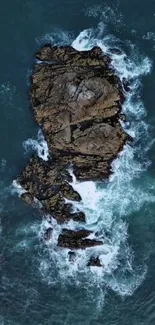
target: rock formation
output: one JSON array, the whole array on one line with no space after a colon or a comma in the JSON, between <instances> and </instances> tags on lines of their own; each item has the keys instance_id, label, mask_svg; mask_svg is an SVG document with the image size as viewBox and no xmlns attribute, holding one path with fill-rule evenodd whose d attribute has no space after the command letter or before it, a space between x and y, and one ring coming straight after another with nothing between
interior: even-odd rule
<instances>
[{"instance_id":1,"label":"rock formation","mask_svg":"<svg viewBox=\"0 0 155 325\"><path fill-rule=\"evenodd\" d=\"M42 130L48 145L49 153L49 161L44 161L36 156L33 156L23 172L18 176L17 181L26 191L22 196L27 203L32 204L38 199L42 211L49 214L56 219L58 223L65 223L71 219L80 223L81 227L78 231L63 229L58 239L58 245L64 248L75 249L91 247L103 244L103 240L92 239L88 238L91 233L84 228L85 224L85 216L83 212L79 211L73 213L71 203L66 203L66 198L70 201L80 201L81 197L72 187L70 183L72 179L68 171L71 165L78 180L102 180L108 178L110 171L110 167L111 163L121 150L126 141L130 139L122 128L119 120L121 117L121 106L124 100L124 95L123 86L118 78L110 66L110 59L102 52L100 48L96 47L89 51L84 51L78 52L70 46L55 47L57 46L45 45L36 55L37 61L33 71L30 93L30 99L33 112L36 121ZM94 265L101 266L98 257L92 257L88 265ZM49 240L52 235L52 227L45 235L45 240ZM74 258L74 251L70 251L70 257Z\"/></svg>"},{"instance_id":2,"label":"rock formation","mask_svg":"<svg viewBox=\"0 0 155 325\"><path fill-rule=\"evenodd\" d=\"M89 231L84 229L82 230L74 231L66 229L63 229L61 234L58 239L58 244L59 246L68 248L75 249L81 248L83 249L87 247L98 246L96 245L101 245L104 243L101 241L97 241L97 240L86 238L92 233Z\"/></svg>"}]
</instances>

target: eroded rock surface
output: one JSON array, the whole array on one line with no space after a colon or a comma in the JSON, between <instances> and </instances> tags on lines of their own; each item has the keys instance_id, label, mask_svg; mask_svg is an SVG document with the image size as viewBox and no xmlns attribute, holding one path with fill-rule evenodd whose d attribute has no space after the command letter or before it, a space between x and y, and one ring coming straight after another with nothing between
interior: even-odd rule
<instances>
[{"instance_id":1,"label":"eroded rock surface","mask_svg":"<svg viewBox=\"0 0 155 325\"><path fill-rule=\"evenodd\" d=\"M103 55L101 49L95 48L90 51L79 52L71 47L54 47L46 46L40 50L36 57L43 63L36 64L32 78L32 85L30 94L32 107L36 121L41 126L48 144L49 151L55 161L62 163L67 166L71 161L74 165L74 169L75 173L79 179L100 179L108 176L110 163L122 148L127 138L119 123L119 115L123 98L122 87L119 80L114 73L109 67L109 58Z\"/></svg>"},{"instance_id":2,"label":"eroded rock surface","mask_svg":"<svg viewBox=\"0 0 155 325\"><path fill-rule=\"evenodd\" d=\"M111 163L123 147L125 143L129 138L122 128L119 119L121 116L121 108L124 98L123 89L120 81L113 71L110 67L110 59L102 52L100 48L96 47L89 51L78 52L70 46L57 47L48 45L40 49L36 56L37 60L32 77L30 93L31 106L36 120L42 130L48 145L50 158L47 162L35 156L32 157L25 169L17 179L17 182L27 191L22 196L30 205L35 197L40 202L41 210L51 215L60 223L66 222L72 219L84 223L85 221L85 215L81 211L73 213L70 201L80 201L81 197L74 190L70 184L71 177L68 171L71 165L76 176L79 180L103 180L109 176ZM58 239L58 245L65 248L74 249L92 247L98 245L102 245L104 241L89 238L90 232L86 230L81 230L77 231L64 229ZM88 265L100 266L100 262L97 256L91 259ZM52 229L45 234L45 239L51 238Z\"/></svg>"}]
</instances>

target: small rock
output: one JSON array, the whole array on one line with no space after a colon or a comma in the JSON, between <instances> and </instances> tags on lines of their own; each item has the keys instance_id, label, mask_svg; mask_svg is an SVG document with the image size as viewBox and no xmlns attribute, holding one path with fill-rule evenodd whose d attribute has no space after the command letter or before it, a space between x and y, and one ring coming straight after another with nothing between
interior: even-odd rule
<instances>
[{"instance_id":1,"label":"small rock","mask_svg":"<svg viewBox=\"0 0 155 325\"><path fill-rule=\"evenodd\" d=\"M75 260L76 255L75 252L71 251L68 252L69 257L69 261L72 262L76 261Z\"/></svg>"},{"instance_id":2,"label":"small rock","mask_svg":"<svg viewBox=\"0 0 155 325\"><path fill-rule=\"evenodd\" d=\"M27 203L27 204L32 205L34 204L34 200L31 194L27 192L26 192L21 195L21 199Z\"/></svg>"},{"instance_id":3,"label":"small rock","mask_svg":"<svg viewBox=\"0 0 155 325\"><path fill-rule=\"evenodd\" d=\"M44 234L44 240L47 241L51 239L51 237L53 229L50 227L48 228L47 228Z\"/></svg>"},{"instance_id":4,"label":"small rock","mask_svg":"<svg viewBox=\"0 0 155 325\"><path fill-rule=\"evenodd\" d=\"M73 213L72 212L71 216L74 221L82 222L85 222L85 214L84 213L80 211L81 212Z\"/></svg>"},{"instance_id":5,"label":"small rock","mask_svg":"<svg viewBox=\"0 0 155 325\"><path fill-rule=\"evenodd\" d=\"M88 262L88 266L94 266L103 267L103 266L100 261L99 257L94 258L96 257L91 257L90 261Z\"/></svg>"}]
</instances>

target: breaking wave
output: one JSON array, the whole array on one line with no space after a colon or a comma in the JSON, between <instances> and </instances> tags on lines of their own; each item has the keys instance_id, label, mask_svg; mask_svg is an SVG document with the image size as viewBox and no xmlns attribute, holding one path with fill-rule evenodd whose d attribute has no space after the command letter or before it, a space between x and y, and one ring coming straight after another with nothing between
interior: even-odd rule
<instances>
[{"instance_id":1,"label":"breaking wave","mask_svg":"<svg viewBox=\"0 0 155 325\"><path fill-rule=\"evenodd\" d=\"M41 130L39 130L37 135L37 139L34 139L30 138L23 142L23 146L25 150L25 152L35 151L39 157L46 161L48 160L49 155L47 143L45 139L44 138L43 134Z\"/></svg>"}]
</instances>

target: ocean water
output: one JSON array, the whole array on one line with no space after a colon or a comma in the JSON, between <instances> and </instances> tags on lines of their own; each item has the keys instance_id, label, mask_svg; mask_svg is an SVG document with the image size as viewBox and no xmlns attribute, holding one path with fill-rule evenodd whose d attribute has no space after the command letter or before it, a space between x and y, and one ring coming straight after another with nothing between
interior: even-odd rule
<instances>
[{"instance_id":1,"label":"ocean water","mask_svg":"<svg viewBox=\"0 0 155 325\"><path fill-rule=\"evenodd\" d=\"M118 325L155 325L155 156L155 123L154 100L155 78L154 62L155 54L155 2L142 0L92 1L55 0L51 1L35 0L6 0L1 7L0 20L1 51L0 98L1 107L0 116L0 145L1 149L0 166L0 325ZM82 202L73 205L73 211L80 207L87 215L87 228L95 230L99 238L104 236L104 243L102 247L79 251L76 257L75 263L68 263L67 252L57 248L57 239L62 227L52 220L54 228L53 237L46 246L42 239L43 232L49 225L48 216L43 220L38 210L30 207L19 199L22 189L15 182L17 174L21 172L34 151L43 159L48 160L48 147L41 132L35 122L30 107L28 95L35 51L46 42L54 44L70 44L78 50L89 50L95 45L100 46L103 51L111 56L113 69L120 78L127 77L131 83L131 92L126 95L123 111L127 117L127 121L121 126L135 139L131 145L126 145L112 165L113 172L108 182L97 183L87 182L79 183L70 168L73 177L72 186L81 194ZM92 253L100 256L104 268L86 268L87 262ZM81 225L71 221L66 225L70 229L78 229ZM110 49L114 47L121 49L122 55L111 54Z\"/></svg>"}]
</instances>

